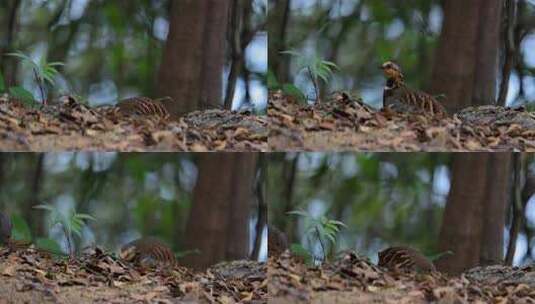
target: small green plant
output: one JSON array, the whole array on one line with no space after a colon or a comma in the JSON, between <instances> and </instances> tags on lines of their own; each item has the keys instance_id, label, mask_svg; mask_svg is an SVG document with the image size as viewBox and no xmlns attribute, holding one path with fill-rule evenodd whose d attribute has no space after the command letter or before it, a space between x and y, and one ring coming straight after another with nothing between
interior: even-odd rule
<instances>
[{"instance_id":1,"label":"small green plant","mask_svg":"<svg viewBox=\"0 0 535 304\"><path fill-rule=\"evenodd\" d=\"M527 105L525 106L527 111L530 112L535 112L535 102L530 102L525 104Z\"/></svg>"},{"instance_id":2,"label":"small green plant","mask_svg":"<svg viewBox=\"0 0 535 304\"><path fill-rule=\"evenodd\" d=\"M341 227L347 228L347 226L342 222L336 220L328 219L326 216L314 217L309 213L301 210L287 212L291 215L296 215L301 217L305 219L306 223L306 227L305 234L309 237L316 237L321 247L323 254L323 259L327 258L327 249L325 241L329 242L333 247L336 243L336 237L339 232Z\"/></svg>"},{"instance_id":3,"label":"small green plant","mask_svg":"<svg viewBox=\"0 0 535 304\"><path fill-rule=\"evenodd\" d=\"M59 74L59 73L56 67L63 66L64 64L60 62L47 62L44 57L38 62L36 62L29 56L20 51L15 52L6 54L7 56L11 56L20 59L22 63L27 64L32 68L33 75L41 93L42 103L46 105L46 93L45 93L47 85L54 86L54 77ZM20 92L14 92L17 93L22 93Z\"/></svg>"},{"instance_id":4,"label":"small green plant","mask_svg":"<svg viewBox=\"0 0 535 304\"><path fill-rule=\"evenodd\" d=\"M267 80L268 90L272 91L279 90L283 91L287 95L295 97L298 101L302 103L306 103L306 96L298 87L293 84L289 83L280 83L277 79L274 73L270 69L267 74Z\"/></svg>"},{"instance_id":5,"label":"small green plant","mask_svg":"<svg viewBox=\"0 0 535 304\"><path fill-rule=\"evenodd\" d=\"M334 63L323 59L317 56L306 56L300 53L295 51L289 50L280 52L297 58L297 67L298 65L299 72L306 71L314 87L316 101L320 100L319 99L319 82L320 80L327 84L328 82L328 78L332 76L335 70L340 70L338 66Z\"/></svg>"},{"instance_id":6,"label":"small green plant","mask_svg":"<svg viewBox=\"0 0 535 304\"><path fill-rule=\"evenodd\" d=\"M25 104L28 106L33 107L37 104L36 103L32 94L28 91L22 87L18 86L7 87L3 76L0 70L0 94L2 94L7 93L7 94L20 100Z\"/></svg>"},{"instance_id":7,"label":"small green plant","mask_svg":"<svg viewBox=\"0 0 535 304\"><path fill-rule=\"evenodd\" d=\"M64 232L66 238L70 257L74 256L73 236L81 237L82 228L86 225L85 220L97 220L89 214L77 213L73 208L66 212L62 212L55 207L50 205L38 205L33 208L45 210L49 212L51 216L51 227L59 224Z\"/></svg>"},{"instance_id":8,"label":"small green plant","mask_svg":"<svg viewBox=\"0 0 535 304\"><path fill-rule=\"evenodd\" d=\"M25 219L18 215L12 215L11 218L12 226L13 224L11 238L15 240L30 242L32 241L32 237L30 229ZM46 251L57 256L62 256L63 254L59 245L54 239L38 237L33 240L36 248L45 250Z\"/></svg>"}]
</instances>

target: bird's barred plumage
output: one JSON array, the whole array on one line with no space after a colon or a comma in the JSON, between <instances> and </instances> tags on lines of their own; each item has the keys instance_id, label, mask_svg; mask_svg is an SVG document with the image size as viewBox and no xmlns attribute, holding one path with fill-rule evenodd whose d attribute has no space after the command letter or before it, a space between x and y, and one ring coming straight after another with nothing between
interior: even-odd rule
<instances>
[{"instance_id":1,"label":"bird's barred plumage","mask_svg":"<svg viewBox=\"0 0 535 304\"><path fill-rule=\"evenodd\" d=\"M387 79L387 82L383 92L383 104L384 108L389 108L401 112L422 112L433 115L446 116L447 113L443 105L432 96L424 92L409 89L404 82L404 77L399 66L391 61L387 61L381 66Z\"/></svg>"},{"instance_id":2,"label":"bird's barred plumage","mask_svg":"<svg viewBox=\"0 0 535 304\"><path fill-rule=\"evenodd\" d=\"M288 247L288 240L286 234L273 226L269 225L268 228L268 256L277 256L283 253Z\"/></svg>"},{"instance_id":3,"label":"bird's barred plumage","mask_svg":"<svg viewBox=\"0 0 535 304\"><path fill-rule=\"evenodd\" d=\"M120 255L122 259L139 265L146 268L151 268L159 266L173 266L177 263L173 252L164 242L152 237L148 237L135 240L122 247Z\"/></svg>"},{"instance_id":4,"label":"bird's barred plumage","mask_svg":"<svg viewBox=\"0 0 535 304\"><path fill-rule=\"evenodd\" d=\"M168 119L170 115L163 102L162 103L163 99L159 99L153 100L149 98L145 97L133 97L120 101L117 106L117 112L124 115L140 115L153 116L158 117L164 119Z\"/></svg>"},{"instance_id":5,"label":"bird's barred plumage","mask_svg":"<svg viewBox=\"0 0 535 304\"><path fill-rule=\"evenodd\" d=\"M412 248L408 247L401 247L391 247L384 250L378 253L379 260L378 264L380 267L384 267L390 270L399 271L408 271L427 272L436 271L435 267L431 261L430 261L423 255L418 251Z\"/></svg>"}]
</instances>

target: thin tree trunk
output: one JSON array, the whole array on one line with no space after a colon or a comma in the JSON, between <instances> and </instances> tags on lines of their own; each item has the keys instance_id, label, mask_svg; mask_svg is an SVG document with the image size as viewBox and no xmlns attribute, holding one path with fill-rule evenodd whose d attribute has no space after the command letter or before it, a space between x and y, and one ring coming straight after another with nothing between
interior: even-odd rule
<instances>
[{"instance_id":1,"label":"thin tree trunk","mask_svg":"<svg viewBox=\"0 0 535 304\"><path fill-rule=\"evenodd\" d=\"M253 250L251 254L251 259L259 260L260 255L260 248L261 248L263 232L266 227L267 223L267 218L268 208L266 200L266 195L265 191L266 185L267 168L268 168L266 160L264 154L259 155L258 164L259 172L256 181L256 192L258 207L258 214L257 221L255 229L255 237L253 246Z\"/></svg>"},{"instance_id":2,"label":"thin tree trunk","mask_svg":"<svg viewBox=\"0 0 535 304\"><path fill-rule=\"evenodd\" d=\"M12 4L8 5L9 9L9 12L7 16L7 23L5 29L5 44L3 48L0 48L0 70L5 78L6 86L13 86L16 82L16 76L17 66L16 62L13 58L9 59L3 55L14 50L13 47L14 36L17 30L17 16L22 0L14 0L9 2Z\"/></svg>"},{"instance_id":3,"label":"thin tree trunk","mask_svg":"<svg viewBox=\"0 0 535 304\"><path fill-rule=\"evenodd\" d=\"M285 83L289 81L289 61L287 57L281 56L280 52L286 50L286 36L290 15L290 0L275 0L274 2L273 9L269 11L268 29L269 35L268 60L270 68L277 78L280 83Z\"/></svg>"},{"instance_id":4,"label":"thin tree trunk","mask_svg":"<svg viewBox=\"0 0 535 304\"><path fill-rule=\"evenodd\" d=\"M174 117L192 111L222 106L222 78L225 55L225 36L229 19L229 13L231 0L182 0L180 1L172 1L171 7L170 28L161 66L159 70L159 91L162 96L170 96L176 101L172 104L167 102L166 106Z\"/></svg>"},{"instance_id":5,"label":"thin tree trunk","mask_svg":"<svg viewBox=\"0 0 535 304\"><path fill-rule=\"evenodd\" d=\"M496 83L502 2L497 0L474 0L468 1L444 0L444 20L443 27L435 57L432 78L431 91L435 94L446 94L445 106L452 113L471 105L495 104L496 95Z\"/></svg>"},{"instance_id":6,"label":"thin tree trunk","mask_svg":"<svg viewBox=\"0 0 535 304\"><path fill-rule=\"evenodd\" d=\"M31 208L41 203L39 198L44 172L43 168L44 154L40 153L35 156L35 160L33 163L33 170L29 170L28 181L29 182L28 187L29 191L27 193L27 211L26 218L30 218L34 219L30 222L30 226L31 226L36 235L44 235L46 229L44 223L43 215L33 216L32 214L35 210Z\"/></svg>"},{"instance_id":7,"label":"thin tree trunk","mask_svg":"<svg viewBox=\"0 0 535 304\"><path fill-rule=\"evenodd\" d=\"M295 186L297 169L298 162L300 157L300 153L297 153L291 161L285 161L283 173L284 175L283 177L286 182L283 195L285 202L283 213L280 219L286 219L287 212L293 211L294 206L293 202ZM285 220L283 223L278 224L278 227L281 227L282 231L285 231L289 237L290 240L296 239L296 234L294 222Z\"/></svg>"},{"instance_id":8,"label":"thin tree trunk","mask_svg":"<svg viewBox=\"0 0 535 304\"><path fill-rule=\"evenodd\" d=\"M511 199L512 211L512 216L511 225L509 231L509 238L505 260L505 265L512 265L516 249L516 244L521 227L523 226L524 210L525 202L524 204L522 192L525 188L525 176L526 172L525 163L525 155L516 152L513 157L514 170L512 190L513 195Z\"/></svg>"},{"instance_id":9,"label":"thin tree trunk","mask_svg":"<svg viewBox=\"0 0 535 304\"><path fill-rule=\"evenodd\" d=\"M247 258L249 250L249 228L250 208L253 198L254 180L257 155L252 153L219 153L215 154L203 154L198 158L199 177L194 190L192 206L186 227L186 248L192 250L198 249L201 253L197 255L190 255L184 258L183 263L197 269L203 269L220 261Z\"/></svg>"}]
</instances>

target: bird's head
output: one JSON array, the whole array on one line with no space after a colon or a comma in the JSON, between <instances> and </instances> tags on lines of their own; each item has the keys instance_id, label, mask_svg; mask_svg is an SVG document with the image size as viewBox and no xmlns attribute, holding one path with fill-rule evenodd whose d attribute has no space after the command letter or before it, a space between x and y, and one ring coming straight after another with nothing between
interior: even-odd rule
<instances>
[{"instance_id":1,"label":"bird's head","mask_svg":"<svg viewBox=\"0 0 535 304\"><path fill-rule=\"evenodd\" d=\"M401 71L401 69L399 65L392 61L385 61L379 68L383 70L383 72L386 77L386 78L403 79L403 75Z\"/></svg>"}]
</instances>

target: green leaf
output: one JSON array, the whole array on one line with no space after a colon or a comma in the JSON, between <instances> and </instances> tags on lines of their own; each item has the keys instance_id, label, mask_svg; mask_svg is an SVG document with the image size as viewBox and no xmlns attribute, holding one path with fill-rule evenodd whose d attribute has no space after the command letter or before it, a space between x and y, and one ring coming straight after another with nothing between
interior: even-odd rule
<instances>
[{"instance_id":1,"label":"green leaf","mask_svg":"<svg viewBox=\"0 0 535 304\"><path fill-rule=\"evenodd\" d=\"M30 229L26 221L20 216L16 215L12 215L11 218L13 226L12 234L12 238L16 240L20 240L31 241L31 234Z\"/></svg>"},{"instance_id":2,"label":"green leaf","mask_svg":"<svg viewBox=\"0 0 535 304\"><path fill-rule=\"evenodd\" d=\"M303 258L306 264L311 264L313 260L311 255L308 250L307 250L300 244L294 243L290 245L290 251L293 255L298 256Z\"/></svg>"},{"instance_id":3,"label":"green leaf","mask_svg":"<svg viewBox=\"0 0 535 304\"><path fill-rule=\"evenodd\" d=\"M80 219L87 220L97 221L95 220L97 219L92 216L88 214L80 213L79 213L74 216Z\"/></svg>"},{"instance_id":4,"label":"green leaf","mask_svg":"<svg viewBox=\"0 0 535 304\"><path fill-rule=\"evenodd\" d=\"M59 66L64 66L65 64L61 62L53 62L46 64L50 67Z\"/></svg>"},{"instance_id":5,"label":"green leaf","mask_svg":"<svg viewBox=\"0 0 535 304\"><path fill-rule=\"evenodd\" d=\"M4 92L6 88L5 85L5 81L3 76L0 70L0 93Z\"/></svg>"},{"instance_id":6,"label":"green leaf","mask_svg":"<svg viewBox=\"0 0 535 304\"><path fill-rule=\"evenodd\" d=\"M26 61L33 62L33 60L28 56L22 52L20 51L15 51L17 52L7 53L6 56L8 56L15 57Z\"/></svg>"},{"instance_id":7,"label":"green leaf","mask_svg":"<svg viewBox=\"0 0 535 304\"><path fill-rule=\"evenodd\" d=\"M280 84L277 79L275 74L274 74L272 70L268 70L266 78L267 78L267 86L269 90L276 90L280 88Z\"/></svg>"},{"instance_id":8,"label":"green leaf","mask_svg":"<svg viewBox=\"0 0 535 304\"><path fill-rule=\"evenodd\" d=\"M39 204L41 205L37 205L32 208L37 209L41 209L49 211L55 211L55 208L49 205L43 204Z\"/></svg>"},{"instance_id":9,"label":"green leaf","mask_svg":"<svg viewBox=\"0 0 535 304\"><path fill-rule=\"evenodd\" d=\"M63 255L63 252L60 246L55 240L48 238L36 238L35 243L36 247L42 249L46 250L54 254L61 255Z\"/></svg>"},{"instance_id":10,"label":"green leaf","mask_svg":"<svg viewBox=\"0 0 535 304\"><path fill-rule=\"evenodd\" d=\"M334 236L330 234L324 234L324 236L325 236L330 240L332 244L336 244L336 240Z\"/></svg>"},{"instance_id":11,"label":"green leaf","mask_svg":"<svg viewBox=\"0 0 535 304\"><path fill-rule=\"evenodd\" d=\"M287 51L282 51L279 53L284 54L285 54L298 57L302 57L302 54L296 51L290 50L285 50Z\"/></svg>"},{"instance_id":12,"label":"green leaf","mask_svg":"<svg viewBox=\"0 0 535 304\"><path fill-rule=\"evenodd\" d=\"M295 211L291 211L287 212L287 214L292 215L298 215L304 217L310 217L310 216L307 212L300 210L293 210Z\"/></svg>"},{"instance_id":13,"label":"green leaf","mask_svg":"<svg viewBox=\"0 0 535 304\"><path fill-rule=\"evenodd\" d=\"M298 99L299 102L306 102L306 98L303 92L293 84L284 84L282 87L283 92L288 95L292 96Z\"/></svg>"},{"instance_id":14,"label":"green leaf","mask_svg":"<svg viewBox=\"0 0 535 304\"><path fill-rule=\"evenodd\" d=\"M36 104L32 93L31 93L22 87L18 86L14 86L16 87L10 87L9 90L9 94L13 97L19 99L24 103L29 106L35 106Z\"/></svg>"}]
</instances>

